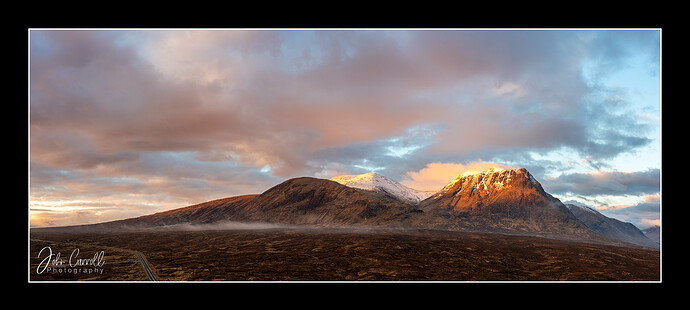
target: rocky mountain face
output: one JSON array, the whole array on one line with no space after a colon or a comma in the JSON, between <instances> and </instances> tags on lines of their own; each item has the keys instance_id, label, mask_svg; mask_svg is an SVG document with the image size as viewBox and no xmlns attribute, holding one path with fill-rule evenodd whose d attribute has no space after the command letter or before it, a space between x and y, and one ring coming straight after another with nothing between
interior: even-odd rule
<instances>
[{"instance_id":1,"label":"rocky mountain face","mask_svg":"<svg viewBox=\"0 0 690 310\"><path fill-rule=\"evenodd\" d=\"M247 203L237 207L225 215L227 219L235 221L266 221L278 223L299 224L309 224L327 226L358 225L382 226L407 226L409 221L419 213L407 203L395 199L384 193L353 188L328 180L305 177L288 180L276 186L257 196Z\"/></svg>"},{"instance_id":2,"label":"rocky mountain face","mask_svg":"<svg viewBox=\"0 0 690 310\"><path fill-rule=\"evenodd\" d=\"M658 247L658 244L651 240L633 224L624 222L608 217L589 207L572 204L567 204L568 209L582 222L589 228L592 230L608 236L616 238L623 241L650 247Z\"/></svg>"},{"instance_id":3,"label":"rocky mountain face","mask_svg":"<svg viewBox=\"0 0 690 310\"><path fill-rule=\"evenodd\" d=\"M452 220L457 228L470 229L522 232L528 232L536 234L568 236L589 239L594 239L602 237L588 228L573 215L563 203L544 191L543 187L526 169L508 170L492 168L477 174L460 175L446 185L438 192L420 203L419 208L427 213Z\"/></svg>"}]
</instances>

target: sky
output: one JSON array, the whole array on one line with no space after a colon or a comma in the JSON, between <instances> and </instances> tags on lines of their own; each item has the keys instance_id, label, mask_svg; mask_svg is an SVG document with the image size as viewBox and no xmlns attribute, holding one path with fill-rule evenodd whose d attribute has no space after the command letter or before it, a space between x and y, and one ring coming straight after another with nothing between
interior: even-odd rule
<instances>
[{"instance_id":1,"label":"sky","mask_svg":"<svg viewBox=\"0 0 690 310\"><path fill-rule=\"evenodd\" d=\"M145 215L235 195L258 194L290 178L306 176L321 178L375 172L420 190L438 190L460 173L492 167L527 168L549 193L564 202L589 206L608 216L632 223L642 229L661 223L661 31L657 29L99 29L29 29L29 219L31 227L87 224Z\"/></svg>"}]
</instances>

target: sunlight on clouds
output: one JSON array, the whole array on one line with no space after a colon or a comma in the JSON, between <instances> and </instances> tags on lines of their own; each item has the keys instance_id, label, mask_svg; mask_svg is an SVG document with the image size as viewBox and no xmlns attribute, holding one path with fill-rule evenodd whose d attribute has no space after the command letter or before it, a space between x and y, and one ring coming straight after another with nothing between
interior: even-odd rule
<instances>
[{"instance_id":1,"label":"sunlight on clouds","mask_svg":"<svg viewBox=\"0 0 690 310\"><path fill-rule=\"evenodd\" d=\"M652 195L648 195L644 197L644 202L647 203L658 203L661 201L660 194L656 194Z\"/></svg>"},{"instance_id":2,"label":"sunlight on clouds","mask_svg":"<svg viewBox=\"0 0 690 310\"><path fill-rule=\"evenodd\" d=\"M633 204L623 204L619 205L613 205L597 206L593 207L599 211L614 211L627 208L632 207L635 205Z\"/></svg>"},{"instance_id":3,"label":"sunlight on clouds","mask_svg":"<svg viewBox=\"0 0 690 310\"><path fill-rule=\"evenodd\" d=\"M641 223L643 227L661 226L660 219L641 219Z\"/></svg>"},{"instance_id":4,"label":"sunlight on clouds","mask_svg":"<svg viewBox=\"0 0 690 310\"><path fill-rule=\"evenodd\" d=\"M30 203L29 212L30 227L75 225L88 224L107 221L116 219L133 217L163 211L169 209L183 206L176 202L168 202L153 200L147 201L141 198L113 197L109 198L105 197L96 201L75 199L75 200L66 199L60 200L40 200L32 198Z\"/></svg>"}]
</instances>

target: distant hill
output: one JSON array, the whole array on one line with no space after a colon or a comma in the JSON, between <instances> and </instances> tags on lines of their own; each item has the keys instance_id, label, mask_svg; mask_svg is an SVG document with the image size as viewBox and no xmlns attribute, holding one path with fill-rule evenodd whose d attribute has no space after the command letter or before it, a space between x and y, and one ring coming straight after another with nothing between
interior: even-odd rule
<instances>
[{"instance_id":1,"label":"distant hill","mask_svg":"<svg viewBox=\"0 0 690 310\"><path fill-rule=\"evenodd\" d=\"M602 234L616 238L623 241L650 247L658 247L659 244L650 239L641 231L637 227L630 223L624 222L608 217L589 207L572 204L568 204L566 205L576 217L591 229Z\"/></svg>"},{"instance_id":2,"label":"distant hill","mask_svg":"<svg viewBox=\"0 0 690 310\"><path fill-rule=\"evenodd\" d=\"M653 241L660 246L661 241L660 238L660 226L655 226L642 230L646 237Z\"/></svg>"}]
</instances>

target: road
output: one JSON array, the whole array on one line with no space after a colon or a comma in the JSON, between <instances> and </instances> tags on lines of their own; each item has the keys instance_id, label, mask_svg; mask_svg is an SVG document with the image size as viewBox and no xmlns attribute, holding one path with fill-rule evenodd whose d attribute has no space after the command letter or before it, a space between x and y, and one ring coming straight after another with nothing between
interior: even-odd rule
<instances>
[{"instance_id":1,"label":"road","mask_svg":"<svg viewBox=\"0 0 690 310\"><path fill-rule=\"evenodd\" d=\"M76 245L82 244L83 245L95 247L100 247L124 251L132 253L136 255L144 270L150 282L151 281L158 281L157 277L149 265L144 255L138 251L127 249L113 247L96 245L86 244L83 243L69 242ZM30 241L49 242L55 242L53 241L35 239L31 238Z\"/></svg>"},{"instance_id":2,"label":"road","mask_svg":"<svg viewBox=\"0 0 690 310\"><path fill-rule=\"evenodd\" d=\"M142 265L150 281L158 281L156 276L155 274L150 267L144 255L137 251L133 251L138 257L140 262Z\"/></svg>"},{"instance_id":3,"label":"road","mask_svg":"<svg viewBox=\"0 0 690 310\"><path fill-rule=\"evenodd\" d=\"M135 254L138 258L146 274L149 279L149 281L158 281L157 277L153 271L150 267L144 255L138 251L127 249L111 247L104 247L107 248L125 251Z\"/></svg>"}]
</instances>

